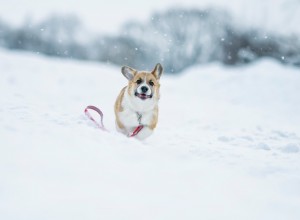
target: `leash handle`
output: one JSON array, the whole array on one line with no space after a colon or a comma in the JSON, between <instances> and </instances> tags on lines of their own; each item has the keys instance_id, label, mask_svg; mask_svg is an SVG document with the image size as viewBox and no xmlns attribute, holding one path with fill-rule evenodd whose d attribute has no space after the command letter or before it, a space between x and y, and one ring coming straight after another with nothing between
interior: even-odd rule
<instances>
[{"instance_id":1,"label":"leash handle","mask_svg":"<svg viewBox=\"0 0 300 220\"><path fill-rule=\"evenodd\" d=\"M94 106L90 105L91 106L87 106L84 111L84 112L88 118L94 122L98 128L99 128L104 131L107 131L104 126L103 121L103 115L102 111L98 108ZM101 119L100 122L100 123L95 120L91 115L88 110L93 110L99 114Z\"/></svg>"}]
</instances>

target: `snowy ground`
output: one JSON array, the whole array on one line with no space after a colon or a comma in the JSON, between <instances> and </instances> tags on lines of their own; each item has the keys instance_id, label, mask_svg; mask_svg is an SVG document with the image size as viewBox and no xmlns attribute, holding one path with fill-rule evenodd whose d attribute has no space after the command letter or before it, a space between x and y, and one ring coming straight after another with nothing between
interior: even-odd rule
<instances>
[{"instance_id":1,"label":"snowy ground","mask_svg":"<svg viewBox=\"0 0 300 220\"><path fill-rule=\"evenodd\" d=\"M44 58L25 53L14 53L1 50L0 55L0 187L0 219L11 220L29 219L34 220L98 219L147 220L185 219L192 220L206 219L283 220L300 220L300 77L299 70L280 65L270 60L265 60L248 67L228 68L215 64L194 68L177 77L163 75L162 81L159 125L153 136L143 142L127 138L115 132L114 127L113 104L117 95L126 82L118 68L93 63ZM84 117L83 108L91 103L104 110L104 123L111 133L105 133L98 130Z\"/></svg>"}]
</instances>

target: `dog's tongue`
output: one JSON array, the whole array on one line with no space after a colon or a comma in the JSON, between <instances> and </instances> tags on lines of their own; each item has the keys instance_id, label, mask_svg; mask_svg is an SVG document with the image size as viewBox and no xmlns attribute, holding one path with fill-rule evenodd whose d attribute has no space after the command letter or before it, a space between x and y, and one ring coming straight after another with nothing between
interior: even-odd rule
<instances>
[{"instance_id":1,"label":"dog's tongue","mask_svg":"<svg viewBox=\"0 0 300 220\"><path fill-rule=\"evenodd\" d=\"M147 95L145 94L140 94L140 98L145 99L147 98Z\"/></svg>"},{"instance_id":2,"label":"dog's tongue","mask_svg":"<svg viewBox=\"0 0 300 220\"><path fill-rule=\"evenodd\" d=\"M145 99L150 98L153 96L150 96L144 93L140 93L139 95L139 93L135 93L136 96L143 100L147 100Z\"/></svg>"}]
</instances>

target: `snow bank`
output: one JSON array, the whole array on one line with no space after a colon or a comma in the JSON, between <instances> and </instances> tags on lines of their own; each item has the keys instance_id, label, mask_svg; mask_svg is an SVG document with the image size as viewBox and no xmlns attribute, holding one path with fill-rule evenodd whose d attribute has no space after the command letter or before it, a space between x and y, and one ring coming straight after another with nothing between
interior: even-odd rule
<instances>
[{"instance_id":1,"label":"snow bank","mask_svg":"<svg viewBox=\"0 0 300 220\"><path fill-rule=\"evenodd\" d=\"M114 127L113 104L117 95L126 82L118 68L86 62L65 61L34 56L27 53L14 53L0 50L0 176L0 219L7 219L142 219L263 219L300 219L300 195L300 164L299 160L300 146L300 101L299 92L300 75L297 69L282 66L269 60L264 60L248 67L238 68L227 68L215 64L193 68L178 77L162 76L162 98L160 104L160 118L158 127L153 136L143 142L127 138L115 132ZM104 111L104 122L110 133L101 132L84 117L83 110L88 103L98 106Z\"/></svg>"}]
</instances>

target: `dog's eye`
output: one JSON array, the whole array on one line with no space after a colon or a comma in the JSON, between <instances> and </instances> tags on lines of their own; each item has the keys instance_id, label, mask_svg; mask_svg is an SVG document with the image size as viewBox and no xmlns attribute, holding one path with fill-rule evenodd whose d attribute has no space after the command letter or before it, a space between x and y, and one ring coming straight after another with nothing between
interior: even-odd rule
<instances>
[{"instance_id":1,"label":"dog's eye","mask_svg":"<svg viewBox=\"0 0 300 220\"><path fill-rule=\"evenodd\" d=\"M152 86L154 86L154 82L153 81L149 81L149 85Z\"/></svg>"},{"instance_id":2,"label":"dog's eye","mask_svg":"<svg viewBox=\"0 0 300 220\"><path fill-rule=\"evenodd\" d=\"M142 82L141 78L140 80L139 78L136 82L137 84L141 84Z\"/></svg>"}]
</instances>

